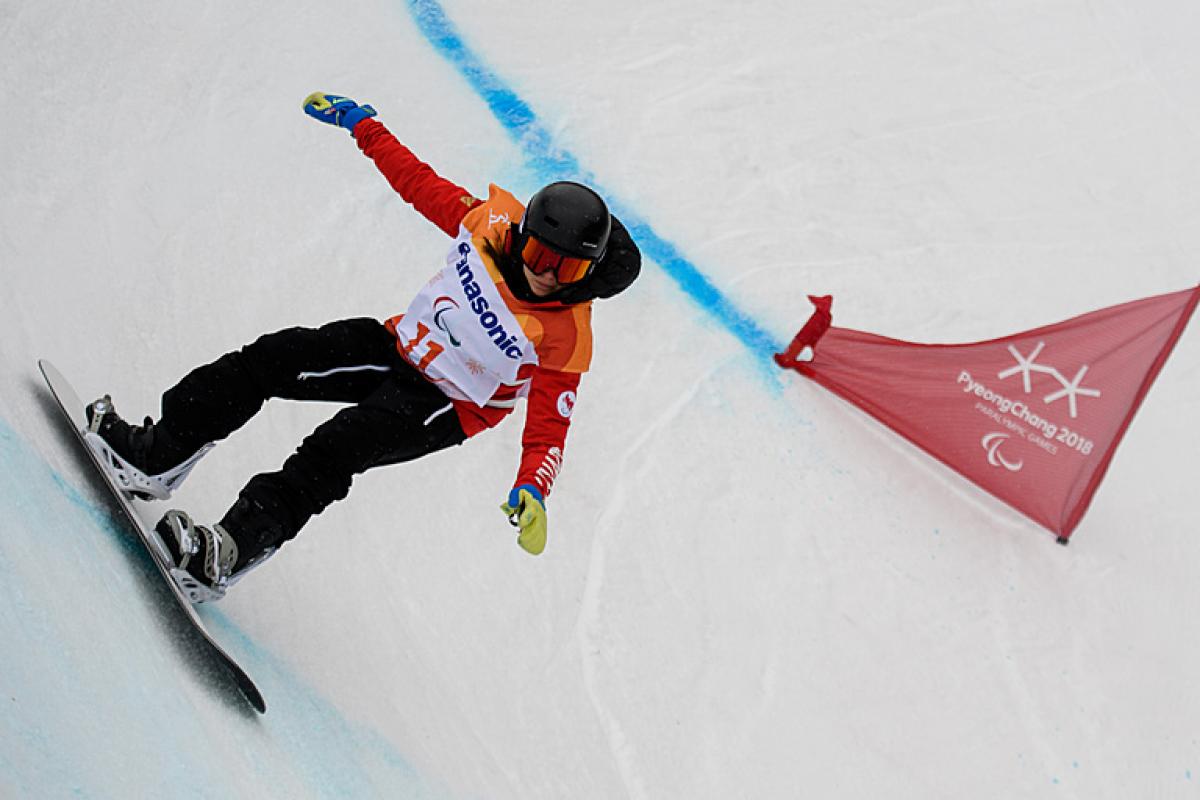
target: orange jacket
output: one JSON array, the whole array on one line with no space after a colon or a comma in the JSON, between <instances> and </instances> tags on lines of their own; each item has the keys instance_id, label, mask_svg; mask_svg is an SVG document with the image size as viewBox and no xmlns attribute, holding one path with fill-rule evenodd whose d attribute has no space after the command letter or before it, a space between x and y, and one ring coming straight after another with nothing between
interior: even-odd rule
<instances>
[{"instance_id":1,"label":"orange jacket","mask_svg":"<svg viewBox=\"0 0 1200 800\"><path fill-rule=\"evenodd\" d=\"M493 426L510 413L518 397L527 397L526 419L522 439L522 455L514 485L533 484L548 496L562 464L563 451L581 375L589 368L592 353L591 304L528 303L516 298L488 253L489 248L501 249L508 226L519 221L525 207L508 192L492 184L487 200L481 200L453 182L444 179L395 138L377 119L366 119L355 127L355 140L403 199L457 242L446 263L422 294L439 295L438 286L450 286L445 295L438 296L442 309L461 313L457 338L446 328L430 302L422 305L420 294L408 311L386 321L402 354L448 395L468 437ZM479 318L482 307L485 324L493 324L501 351L508 345L516 363L507 363L486 343L476 359L469 351L456 350L466 338L460 334ZM489 358L509 373L485 382ZM519 331L504 332L497 321L497 314L515 321ZM478 386L482 379L489 395L478 397ZM489 297L504 308L488 308L485 300ZM471 305L474 297L475 315L462 307ZM452 296L461 287L465 294Z\"/></svg>"}]
</instances>

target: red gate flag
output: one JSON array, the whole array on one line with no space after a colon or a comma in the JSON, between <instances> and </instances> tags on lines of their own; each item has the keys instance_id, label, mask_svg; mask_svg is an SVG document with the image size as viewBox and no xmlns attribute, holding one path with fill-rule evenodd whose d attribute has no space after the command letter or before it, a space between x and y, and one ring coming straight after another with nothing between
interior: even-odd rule
<instances>
[{"instance_id":1,"label":"red gate flag","mask_svg":"<svg viewBox=\"0 0 1200 800\"><path fill-rule=\"evenodd\" d=\"M1056 534L1065 545L1087 508L1129 424L1200 300L1200 286L1192 289L1139 300L1085 314L1060 323L985 342L947 345L916 344L831 326L831 297L809 297L818 309L776 361L807 376L868 413L906 439Z\"/></svg>"}]
</instances>

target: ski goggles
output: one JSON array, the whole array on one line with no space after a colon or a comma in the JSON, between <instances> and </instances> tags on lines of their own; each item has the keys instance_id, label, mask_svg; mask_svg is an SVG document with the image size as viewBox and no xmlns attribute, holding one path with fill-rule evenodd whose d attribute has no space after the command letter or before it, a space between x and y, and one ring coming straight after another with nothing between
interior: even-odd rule
<instances>
[{"instance_id":1,"label":"ski goggles","mask_svg":"<svg viewBox=\"0 0 1200 800\"><path fill-rule=\"evenodd\" d=\"M594 263L594 259L568 256L557 252L532 236L528 236L522 248L521 253L522 261L529 270L537 276L553 271L559 284L567 284L580 281L589 274Z\"/></svg>"}]
</instances>

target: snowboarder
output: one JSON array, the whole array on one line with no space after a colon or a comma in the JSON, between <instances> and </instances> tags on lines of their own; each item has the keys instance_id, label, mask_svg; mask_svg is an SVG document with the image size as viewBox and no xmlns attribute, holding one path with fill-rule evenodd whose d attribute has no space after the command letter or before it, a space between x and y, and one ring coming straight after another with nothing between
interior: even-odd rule
<instances>
[{"instance_id":1,"label":"snowboarder","mask_svg":"<svg viewBox=\"0 0 1200 800\"><path fill-rule=\"evenodd\" d=\"M553 182L534 194L527 206L493 184L485 201L439 175L393 136L375 117L376 110L345 97L318 92L304 99L303 110L315 119L346 129L404 200L455 240L444 265L413 299L406 312L385 321L365 318L341 320L316 329L294 328L272 333L194 370L162 396L160 419L135 426L121 419L107 396L87 406L90 428L103 440L101 456L116 479L136 496L166 499L209 448L247 422L269 397L350 403L311 433L277 471L253 476L219 523L199 526L183 511L169 510L155 528L174 562L180 587L199 601L219 599L232 584L294 537L311 517L347 495L354 476L370 468L411 460L460 443L500 422L522 397L528 398L521 457L514 483L501 508L518 530L518 545L533 555L544 551L547 532L546 500L562 464L564 446L581 374L588 369L592 351L591 301L614 296L629 286L640 272L640 254L629 234L592 189L574 182Z\"/></svg>"}]
</instances>

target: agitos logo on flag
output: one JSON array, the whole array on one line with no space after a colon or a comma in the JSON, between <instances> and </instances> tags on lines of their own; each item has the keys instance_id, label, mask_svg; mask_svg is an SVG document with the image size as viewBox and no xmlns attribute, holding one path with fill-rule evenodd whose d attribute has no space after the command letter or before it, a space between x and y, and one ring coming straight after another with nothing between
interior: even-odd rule
<instances>
[{"instance_id":1,"label":"agitos logo on flag","mask_svg":"<svg viewBox=\"0 0 1200 800\"><path fill-rule=\"evenodd\" d=\"M1053 532L1065 545L1087 508L1129 424L1200 300L1200 288L1143 299L1089 313L1060 323L990 341L951 345L916 344L831 326L831 297L809 297L817 309L777 362L803 374L867 412L900 435Z\"/></svg>"}]
</instances>

